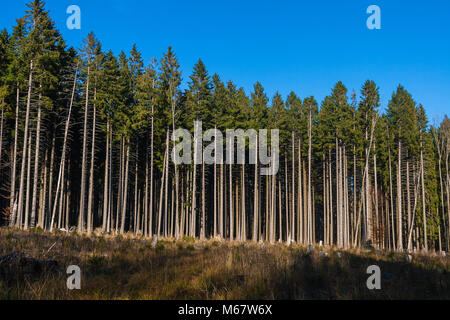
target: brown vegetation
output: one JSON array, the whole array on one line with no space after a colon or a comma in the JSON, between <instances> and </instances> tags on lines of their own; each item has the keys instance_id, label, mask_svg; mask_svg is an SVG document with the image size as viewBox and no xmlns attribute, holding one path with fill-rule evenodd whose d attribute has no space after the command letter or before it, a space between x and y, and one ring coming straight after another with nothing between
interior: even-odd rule
<instances>
[{"instance_id":1,"label":"brown vegetation","mask_svg":"<svg viewBox=\"0 0 450 320\"><path fill-rule=\"evenodd\" d=\"M404 254L365 250L341 251L334 248L314 248L311 253L305 248L297 246L233 243L213 240L200 242L188 237L178 241L160 240L155 247L154 241L128 236L113 238L60 234L52 235L35 229L30 232L22 232L9 229L0 229L0 257L16 252L38 261L57 261L58 268L28 274L21 268L15 276L0 274L0 299L95 299L149 299L153 300L206 299L222 300L237 299L450 299L450 258L416 254L409 263ZM82 272L82 289L71 291L66 288L66 268L70 265L79 265ZM369 291L365 283L369 276L366 272L367 266L376 264L382 269L382 290Z\"/></svg>"}]
</instances>

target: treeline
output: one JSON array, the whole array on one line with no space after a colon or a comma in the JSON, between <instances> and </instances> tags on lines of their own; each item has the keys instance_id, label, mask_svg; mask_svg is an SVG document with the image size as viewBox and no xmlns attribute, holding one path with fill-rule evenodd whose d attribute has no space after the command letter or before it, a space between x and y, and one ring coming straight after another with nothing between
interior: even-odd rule
<instances>
[{"instance_id":1,"label":"treeline","mask_svg":"<svg viewBox=\"0 0 450 320\"><path fill-rule=\"evenodd\" d=\"M96 230L111 234L133 233L137 235L179 238L185 236L204 238L218 237L226 239L310 244L317 242L347 248L370 245L380 249L403 250L449 250L450 235L449 152L450 122L447 116L438 129L428 125L424 108L400 85L393 94L385 113L380 115L378 86L372 81L366 81L359 94L351 93L339 81L320 105L312 96L302 99L292 92L285 101L277 92L270 102L259 81L250 95L230 81L224 83L216 73L211 77L200 59L188 79L188 89L181 91L182 74L174 52L170 47L159 61L154 59L147 65L135 45L128 55L123 52L116 56L110 51L105 51L93 33L89 34L79 51L68 47L40 0L32 0L25 17L18 19L10 35L5 29L0 35L0 96L1 108L0 149L1 209L5 224L21 229L40 228L51 231L76 226L77 232L90 234ZM202 120L204 129L280 129L280 169L275 176L261 176L258 165L231 165L227 164L175 165L171 160L172 134L178 127L193 130L194 120Z\"/></svg>"}]
</instances>

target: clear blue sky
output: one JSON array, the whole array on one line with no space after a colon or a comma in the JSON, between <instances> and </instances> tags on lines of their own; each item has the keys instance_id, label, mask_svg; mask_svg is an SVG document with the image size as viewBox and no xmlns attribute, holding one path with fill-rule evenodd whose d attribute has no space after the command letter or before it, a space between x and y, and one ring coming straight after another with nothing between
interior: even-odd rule
<instances>
[{"instance_id":1,"label":"clear blue sky","mask_svg":"<svg viewBox=\"0 0 450 320\"><path fill-rule=\"evenodd\" d=\"M105 49L111 49L118 54L122 49L128 52L135 42L147 61L154 56L159 59L170 44L178 55L183 72L183 80L187 80L195 62L201 57L211 74L217 72L225 82L230 79L250 93L255 81L261 81L270 97L278 90L285 97L292 90L302 97L314 95L320 103L337 81L342 80L349 90L358 91L365 80L373 79L380 88L382 109L386 107L392 93L398 84L403 84L417 102L424 104L431 124L441 121L444 114L450 114L450 1L444 0L417 1L413 0L362 0L278 1L252 0L200 1L178 0L169 1L139 0L47 0L47 7L68 44L78 48L88 32L94 31ZM2 1L0 16L0 27L11 27L17 18L24 15L26 0ZM70 31L66 27L66 8L72 4L78 5L82 12L82 29ZM366 26L366 9L371 3L381 7L382 30L368 30Z\"/></svg>"}]
</instances>

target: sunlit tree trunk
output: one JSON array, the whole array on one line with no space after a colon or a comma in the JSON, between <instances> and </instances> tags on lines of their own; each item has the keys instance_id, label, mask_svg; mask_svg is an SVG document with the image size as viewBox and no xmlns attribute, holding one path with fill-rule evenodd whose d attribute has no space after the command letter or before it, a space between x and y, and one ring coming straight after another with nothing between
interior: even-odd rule
<instances>
[{"instance_id":1,"label":"sunlit tree trunk","mask_svg":"<svg viewBox=\"0 0 450 320\"><path fill-rule=\"evenodd\" d=\"M14 146L12 164L11 180L10 199L10 207L12 211L11 218L9 224L12 227L15 223L16 212L14 209L16 201L16 184L17 162L18 140L18 131L19 113L20 97L20 93L19 84L17 84L16 93L16 106L15 113L14 142Z\"/></svg>"},{"instance_id":2,"label":"sunlit tree trunk","mask_svg":"<svg viewBox=\"0 0 450 320\"><path fill-rule=\"evenodd\" d=\"M85 96L84 124L83 131L83 141L82 154L81 175L81 179L80 202L79 210L78 229L79 234L84 231L84 222L85 206L86 170L87 146L87 142L88 118L89 96L90 74L90 67L88 66L87 72Z\"/></svg>"},{"instance_id":3,"label":"sunlit tree trunk","mask_svg":"<svg viewBox=\"0 0 450 320\"><path fill-rule=\"evenodd\" d=\"M402 211L402 187L401 168L402 146L401 142L399 139L398 146L398 158L397 179L397 207L398 229L398 243L397 248L399 251L403 250L403 244Z\"/></svg>"},{"instance_id":4,"label":"sunlit tree trunk","mask_svg":"<svg viewBox=\"0 0 450 320\"><path fill-rule=\"evenodd\" d=\"M125 229L126 218L127 208L128 186L129 167L130 149L130 139L128 138L126 142L126 154L124 178L123 197L122 209L121 214L121 222L120 233L124 235Z\"/></svg>"},{"instance_id":5,"label":"sunlit tree trunk","mask_svg":"<svg viewBox=\"0 0 450 320\"><path fill-rule=\"evenodd\" d=\"M32 145L31 147L32 141L32 135L30 131L29 135L28 150L28 155L26 156L28 160L27 165L27 178L25 202L25 211L24 213L25 217L24 226L24 230L27 230L29 226L30 207L31 179L31 159L32 153L31 155Z\"/></svg>"},{"instance_id":6,"label":"sunlit tree trunk","mask_svg":"<svg viewBox=\"0 0 450 320\"><path fill-rule=\"evenodd\" d=\"M102 229L103 233L107 233L108 213L110 200L109 195L109 170L110 162L109 164L110 153L109 148L110 150L110 143L109 145L110 137L110 120L111 119L107 118L106 140L105 163L104 185L103 206L103 210Z\"/></svg>"},{"instance_id":7,"label":"sunlit tree trunk","mask_svg":"<svg viewBox=\"0 0 450 320\"><path fill-rule=\"evenodd\" d=\"M68 115L65 125L64 137L62 154L59 168L59 172L56 192L55 201L52 208L52 214L50 228L50 232L53 232L53 227L56 211L58 200L58 195L60 191L65 170L66 155L68 142L68 137L73 105L76 87L78 71L78 64L75 70L74 81L70 102L69 108ZM55 141L53 141L52 151L54 149ZM51 166L53 166L53 154L52 156ZM49 201L49 206L53 205L52 204L50 198ZM52 173L51 175L51 182L52 180ZM46 185L46 183L43 184Z\"/></svg>"},{"instance_id":8,"label":"sunlit tree trunk","mask_svg":"<svg viewBox=\"0 0 450 320\"><path fill-rule=\"evenodd\" d=\"M420 158L421 164L421 170L422 190L422 203L423 219L424 243L424 247L425 251L428 251L428 246L427 227L427 223L426 204L425 191L424 170L423 149L423 144L421 140L421 146L420 144L421 150L421 155L420 153L421 159Z\"/></svg>"},{"instance_id":9,"label":"sunlit tree trunk","mask_svg":"<svg viewBox=\"0 0 450 320\"><path fill-rule=\"evenodd\" d=\"M28 84L28 88L27 103L25 120L24 135L24 139L22 157L21 171L19 192L18 211L18 215L16 223L16 227L22 227L23 211L24 194L25 182L25 172L27 148L27 144L29 136L29 122L31 103L31 99L33 76L33 59L30 62L30 68Z\"/></svg>"},{"instance_id":10,"label":"sunlit tree trunk","mask_svg":"<svg viewBox=\"0 0 450 320\"><path fill-rule=\"evenodd\" d=\"M33 188L32 203L31 210L30 227L34 227L35 225L36 214L37 204L37 192L38 186L39 166L40 144L41 120L41 103L42 95L40 92L39 96L38 109L37 121L36 136L35 152L34 167ZM42 88L42 85L39 87Z\"/></svg>"},{"instance_id":11,"label":"sunlit tree trunk","mask_svg":"<svg viewBox=\"0 0 450 320\"><path fill-rule=\"evenodd\" d=\"M93 123L92 132L91 151L91 155L89 179L88 199L87 214L87 234L90 235L93 230L93 204L94 198L93 200L94 194L94 174L95 154L96 132L96 105L94 102L93 109ZM94 87L94 100L96 100L96 90Z\"/></svg>"}]
</instances>

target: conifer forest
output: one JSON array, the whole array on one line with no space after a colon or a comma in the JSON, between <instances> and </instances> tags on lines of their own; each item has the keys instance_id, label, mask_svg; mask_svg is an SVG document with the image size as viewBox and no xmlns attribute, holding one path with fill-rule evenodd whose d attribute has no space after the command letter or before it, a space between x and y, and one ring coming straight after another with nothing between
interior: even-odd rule
<instances>
[{"instance_id":1,"label":"conifer forest","mask_svg":"<svg viewBox=\"0 0 450 320\"><path fill-rule=\"evenodd\" d=\"M392 95L386 105L381 105L378 85L369 79L356 91L350 90L338 79L323 101L291 92L286 98L280 95L268 96L261 82L256 82L251 92L247 92L236 83L210 71L200 58L192 70L181 70L175 48L161 48L161 57L145 62L137 44L116 55L105 47L92 31L86 38L81 48L70 47L57 29L42 0L31 0L23 17L17 19L12 31L0 31L0 213L2 226L23 230L64 231L87 235L98 234L116 236L128 234L145 238L172 239L195 238L199 240L220 239L238 242L255 242L334 246L344 249L372 247L381 250L404 251L450 251L450 119L445 116L441 124L431 124L427 116L427 106L414 99L414 94L401 84L391 89ZM194 132L194 121L202 121L203 130L279 129L279 169L273 175L261 175L260 164L249 164L249 142L245 144L247 162L236 164L221 161L211 164L177 164L172 161L173 134L179 127ZM200 143L202 149L211 144L204 141Z\"/></svg>"}]
</instances>

